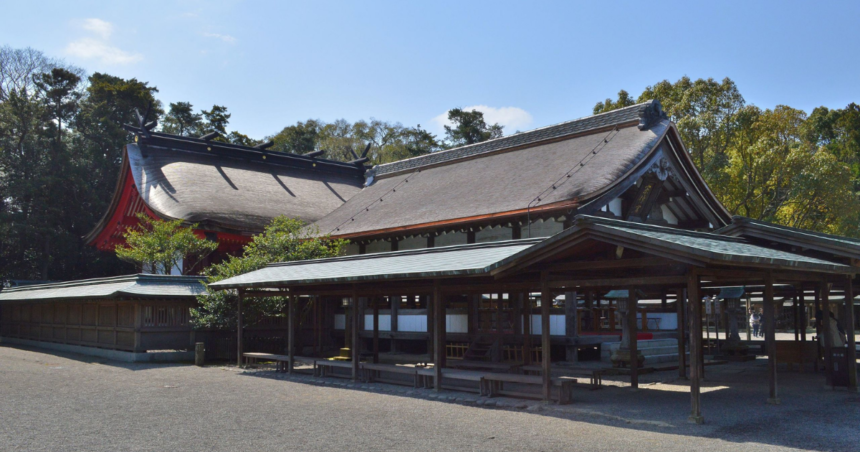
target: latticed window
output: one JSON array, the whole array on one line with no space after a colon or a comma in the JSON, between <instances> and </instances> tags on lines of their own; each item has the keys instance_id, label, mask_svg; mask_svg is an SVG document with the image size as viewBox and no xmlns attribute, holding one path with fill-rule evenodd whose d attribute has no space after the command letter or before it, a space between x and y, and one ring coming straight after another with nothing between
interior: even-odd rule
<instances>
[{"instance_id":1,"label":"latticed window","mask_svg":"<svg viewBox=\"0 0 860 452\"><path fill-rule=\"evenodd\" d=\"M144 326L148 326L149 327L154 326L153 311L153 307L151 306L147 306L145 307L144 308L144 317L143 322Z\"/></svg>"},{"instance_id":2,"label":"latticed window","mask_svg":"<svg viewBox=\"0 0 860 452\"><path fill-rule=\"evenodd\" d=\"M144 306L144 317L143 322L144 326L171 327L187 325L189 313L187 307L162 307Z\"/></svg>"}]
</instances>

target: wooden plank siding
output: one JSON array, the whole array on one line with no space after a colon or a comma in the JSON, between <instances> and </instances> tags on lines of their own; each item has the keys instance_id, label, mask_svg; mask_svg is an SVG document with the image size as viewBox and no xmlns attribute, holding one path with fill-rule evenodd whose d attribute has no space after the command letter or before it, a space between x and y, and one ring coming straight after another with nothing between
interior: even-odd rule
<instances>
[{"instance_id":1,"label":"wooden plank siding","mask_svg":"<svg viewBox=\"0 0 860 452\"><path fill-rule=\"evenodd\" d=\"M5 337L144 353L148 350L184 350L192 347L194 334L191 327L189 310L193 305L193 301L161 300L92 300L28 303L5 303L0 308L0 335Z\"/></svg>"}]
</instances>

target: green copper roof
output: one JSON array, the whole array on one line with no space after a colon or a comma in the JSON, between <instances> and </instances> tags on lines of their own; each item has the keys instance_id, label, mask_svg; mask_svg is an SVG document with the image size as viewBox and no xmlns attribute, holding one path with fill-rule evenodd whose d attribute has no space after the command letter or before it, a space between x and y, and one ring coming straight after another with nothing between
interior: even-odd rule
<instances>
[{"instance_id":1,"label":"green copper roof","mask_svg":"<svg viewBox=\"0 0 860 452\"><path fill-rule=\"evenodd\" d=\"M136 298L153 297L166 298L195 297L205 291L201 277L193 276L181 276L136 274L115 277L91 279L33 285L5 289L0 292L0 302L73 299Z\"/></svg>"},{"instance_id":2,"label":"green copper roof","mask_svg":"<svg viewBox=\"0 0 860 452\"><path fill-rule=\"evenodd\" d=\"M214 288L232 288L265 287L321 283L424 278L463 275L474 275L487 273L489 265L530 247L539 242L541 239L525 239L489 243L462 245L426 249L368 254L324 259L272 264L262 269L210 284Z\"/></svg>"}]
</instances>

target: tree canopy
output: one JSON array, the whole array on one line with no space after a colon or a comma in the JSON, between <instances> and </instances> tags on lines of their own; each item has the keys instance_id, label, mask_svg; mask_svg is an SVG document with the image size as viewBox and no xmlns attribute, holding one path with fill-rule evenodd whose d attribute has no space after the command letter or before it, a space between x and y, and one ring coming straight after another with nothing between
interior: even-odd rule
<instances>
[{"instance_id":1,"label":"tree canopy","mask_svg":"<svg viewBox=\"0 0 860 452\"><path fill-rule=\"evenodd\" d=\"M446 125L444 127L449 147L455 147L474 144L491 139L499 138L503 136L503 126L497 124L489 125L485 122L483 112L476 110L465 110L458 108L448 111L448 120L452 122L452 126Z\"/></svg>"},{"instance_id":2,"label":"tree canopy","mask_svg":"<svg viewBox=\"0 0 860 452\"><path fill-rule=\"evenodd\" d=\"M174 268L183 274L195 267L208 255L217 249L218 243L196 236L193 230L198 225L183 226L181 220L162 220L154 219L143 213L139 213L137 217L139 221L138 225L128 228L124 234L125 244L116 247L115 252L120 259L134 264L148 273L159 274L171 274Z\"/></svg>"},{"instance_id":3,"label":"tree canopy","mask_svg":"<svg viewBox=\"0 0 860 452\"><path fill-rule=\"evenodd\" d=\"M783 105L770 109L763 109L746 103L735 83L729 77L721 80L683 78L673 83L665 80L645 89L636 102L659 99L668 116L675 123L694 162L715 194L731 213L794 227L849 236L860 236L860 199L857 192L860 187L860 107L853 103L842 109L816 108L811 114ZM608 111L631 104L629 95L622 89L617 100L609 100L596 104L595 111Z\"/></svg>"},{"instance_id":4,"label":"tree canopy","mask_svg":"<svg viewBox=\"0 0 860 452\"><path fill-rule=\"evenodd\" d=\"M207 276L210 283L260 269L273 262L284 262L331 257L342 255L347 241L320 235L317 230L307 227L302 221L281 216L274 219L262 233L253 237L251 243L246 246L241 256L230 256L222 262L211 266L204 270L203 274ZM198 297L199 306L192 310L192 318L195 326L209 328L234 328L236 324L236 296L230 292L207 289L207 293ZM243 317L246 324L251 325L266 317L281 315L284 311L286 299L277 297L251 298L243 306Z\"/></svg>"}]
</instances>

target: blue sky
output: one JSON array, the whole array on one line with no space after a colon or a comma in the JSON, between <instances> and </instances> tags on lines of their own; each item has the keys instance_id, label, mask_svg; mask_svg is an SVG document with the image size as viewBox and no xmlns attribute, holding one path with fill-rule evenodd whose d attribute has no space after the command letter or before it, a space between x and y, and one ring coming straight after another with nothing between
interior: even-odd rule
<instances>
[{"instance_id":1,"label":"blue sky","mask_svg":"<svg viewBox=\"0 0 860 452\"><path fill-rule=\"evenodd\" d=\"M178 2L7 1L0 16L0 45L35 48L88 70L147 81L158 87L162 102L190 101L198 108L224 104L232 112L231 127L256 138L275 133L285 126L307 118L359 120L371 117L424 127L438 134L442 128L438 118L451 108L481 106L488 118L503 123L508 134L589 115L595 103L625 89L637 96L644 87L664 79L732 77L748 102L768 109L781 103L809 111L819 105L838 108L860 100L860 2L740 2L503 2L403 2L285 2Z\"/></svg>"}]
</instances>

